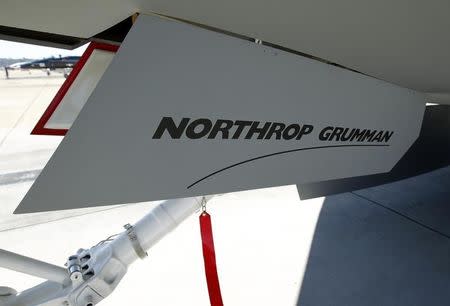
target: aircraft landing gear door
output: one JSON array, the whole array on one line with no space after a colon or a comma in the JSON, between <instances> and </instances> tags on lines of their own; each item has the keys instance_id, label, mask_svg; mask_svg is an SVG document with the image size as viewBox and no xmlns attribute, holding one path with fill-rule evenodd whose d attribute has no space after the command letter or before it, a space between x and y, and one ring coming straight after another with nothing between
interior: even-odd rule
<instances>
[{"instance_id":1,"label":"aircraft landing gear door","mask_svg":"<svg viewBox=\"0 0 450 306\"><path fill-rule=\"evenodd\" d=\"M425 105L424 94L312 59L178 21L153 15L140 15L128 33L120 48L91 95L85 94L83 99L88 101L71 126L74 115L66 122L62 113L65 103L52 113L50 121L43 119L45 129L71 129L68 133L15 212L23 213L199 196L291 184L298 184L389 172L419 136ZM82 107L67 101L67 109Z\"/></svg>"}]
</instances>

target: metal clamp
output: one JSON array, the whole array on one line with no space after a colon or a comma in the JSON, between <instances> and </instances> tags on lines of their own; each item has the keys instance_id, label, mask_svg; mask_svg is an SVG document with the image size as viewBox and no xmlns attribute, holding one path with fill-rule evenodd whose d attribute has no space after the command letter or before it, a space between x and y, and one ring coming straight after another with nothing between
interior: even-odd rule
<instances>
[{"instance_id":1,"label":"metal clamp","mask_svg":"<svg viewBox=\"0 0 450 306\"><path fill-rule=\"evenodd\" d=\"M206 213L206 205L207 201L205 197L203 196L201 200L201 207L202 213Z\"/></svg>"},{"instance_id":2,"label":"metal clamp","mask_svg":"<svg viewBox=\"0 0 450 306\"><path fill-rule=\"evenodd\" d=\"M139 241L133 226L129 224L127 224L123 226L126 230L126 233L128 237L131 242L134 249L137 255L142 259L143 259L148 256L147 252L143 249Z\"/></svg>"}]
</instances>

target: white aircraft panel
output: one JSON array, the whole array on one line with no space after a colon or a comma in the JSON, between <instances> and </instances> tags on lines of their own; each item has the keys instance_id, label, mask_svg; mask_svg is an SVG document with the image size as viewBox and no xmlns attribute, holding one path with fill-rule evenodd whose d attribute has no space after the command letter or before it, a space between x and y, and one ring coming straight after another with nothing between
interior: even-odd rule
<instances>
[{"instance_id":1,"label":"white aircraft panel","mask_svg":"<svg viewBox=\"0 0 450 306\"><path fill-rule=\"evenodd\" d=\"M417 138L425 106L424 96L414 91L320 62L181 23L152 16L140 16L60 146L17 209L18 213L124 203L211 194L296 183L303 183L378 173L389 171Z\"/></svg>"}]
</instances>

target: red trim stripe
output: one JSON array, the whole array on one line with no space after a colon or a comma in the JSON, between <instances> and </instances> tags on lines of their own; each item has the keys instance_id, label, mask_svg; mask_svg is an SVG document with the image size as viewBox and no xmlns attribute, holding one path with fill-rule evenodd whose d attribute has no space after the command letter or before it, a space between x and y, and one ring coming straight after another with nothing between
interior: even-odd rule
<instances>
[{"instance_id":1,"label":"red trim stripe","mask_svg":"<svg viewBox=\"0 0 450 306\"><path fill-rule=\"evenodd\" d=\"M33 135L52 135L63 136L67 133L68 129L58 129L46 128L45 126L59 105L69 89L84 66L92 53L96 49L108 51L113 52L117 52L119 46L104 43L92 42L90 44L83 54L80 59L75 65L72 71L67 78L60 88L55 96L39 120L34 128L31 133Z\"/></svg>"}]
</instances>

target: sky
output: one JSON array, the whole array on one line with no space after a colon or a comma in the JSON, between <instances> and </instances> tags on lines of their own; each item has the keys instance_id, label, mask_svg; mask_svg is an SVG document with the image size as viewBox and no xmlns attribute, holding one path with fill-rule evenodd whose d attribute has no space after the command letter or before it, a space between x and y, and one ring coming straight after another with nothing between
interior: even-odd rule
<instances>
[{"instance_id":1,"label":"sky","mask_svg":"<svg viewBox=\"0 0 450 306\"><path fill-rule=\"evenodd\" d=\"M53 56L58 57L59 55L63 56L74 55L81 55L87 47L87 45L85 45L73 50L69 50L54 48L40 46L29 44L12 42L3 40L0 40L0 58L13 58L17 59L26 58L38 59Z\"/></svg>"}]
</instances>

